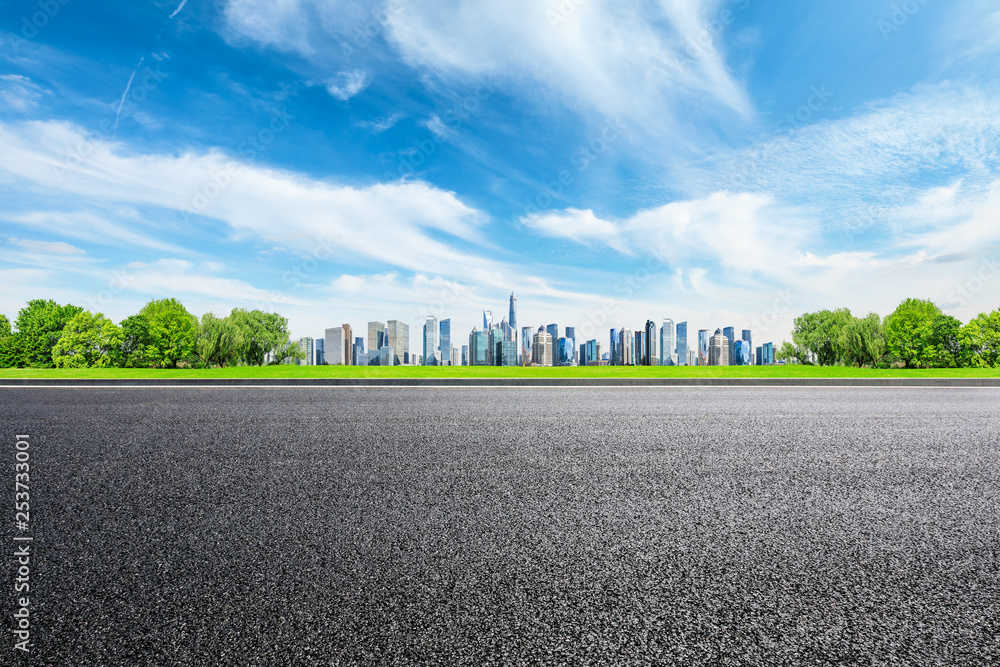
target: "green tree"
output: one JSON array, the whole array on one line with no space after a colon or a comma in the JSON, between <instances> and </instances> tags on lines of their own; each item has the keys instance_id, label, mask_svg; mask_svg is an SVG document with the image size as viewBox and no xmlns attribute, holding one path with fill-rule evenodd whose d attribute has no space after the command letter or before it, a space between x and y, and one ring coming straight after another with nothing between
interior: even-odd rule
<instances>
[{"instance_id":1,"label":"green tree","mask_svg":"<svg viewBox=\"0 0 1000 667\"><path fill-rule=\"evenodd\" d=\"M802 363L806 363L808 358L808 354L798 348L792 343L784 341L780 349L776 351L775 356L776 360L782 360L788 363L792 363L797 362Z\"/></svg>"},{"instance_id":2,"label":"green tree","mask_svg":"<svg viewBox=\"0 0 1000 667\"><path fill-rule=\"evenodd\" d=\"M142 314L137 314L126 318L119 325L122 335L122 340L116 355L116 365L131 368L144 368L152 365L150 349L152 345L148 318Z\"/></svg>"},{"instance_id":3,"label":"green tree","mask_svg":"<svg viewBox=\"0 0 1000 667\"><path fill-rule=\"evenodd\" d=\"M4 315L0 314L0 368L12 367L17 365L17 362L21 355L19 349L20 337L12 333L11 324L8 318Z\"/></svg>"},{"instance_id":4,"label":"green tree","mask_svg":"<svg viewBox=\"0 0 1000 667\"><path fill-rule=\"evenodd\" d=\"M867 366L874 367L881 361L886 352L886 344L882 319L877 313L870 313L863 318L852 317L850 321L842 328L837 342L837 346L845 363L853 364L859 367Z\"/></svg>"},{"instance_id":5,"label":"green tree","mask_svg":"<svg viewBox=\"0 0 1000 667\"><path fill-rule=\"evenodd\" d=\"M210 313L206 313L202 317L195 349L197 355L207 365L217 364L221 367L238 362L243 341L240 327L236 325L230 317L219 318Z\"/></svg>"},{"instance_id":6,"label":"green tree","mask_svg":"<svg viewBox=\"0 0 1000 667\"><path fill-rule=\"evenodd\" d=\"M932 321L932 343L934 347L934 356L929 365L936 367L950 368L968 365L968 355L962 345L960 335L962 324L958 319L948 315L940 314Z\"/></svg>"},{"instance_id":7,"label":"green tree","mask_svg":"<svg viewBox=\"0 0 1000 667\"><path fill-rule=\"evenodd\" d=\"M259 366L278 363L287 358L302 358L302 355L289 339L287 319L275 313L270 313L259 310L234 309L230 315L232 322L239 328L241 340L239 348L240 357L245 364Z\"/></svg>"},{"instance_id":8,"label":"green tree","mask_svg":"<svg viewBox=\"0 0 1000 667\"><path fill-rule=\"evenodd\" d=\"M36 299L28 302L25 308L20 310L16 322L17 333L19 338L15 343L17 357L12 365L20 367L49 368L54 366L52 350L60 338L65 326L73 317L83 311L82 307L70 305L59 305L55 301Z\"/></svg>"},{"instance_id":9,"label":"green tree","mask_svg":"<svg viewBox=\"0 0 1000 667\"><path fill-rule=\"evenodd\" d=\"M931 366L938 360L939 346L942 342L936 339L935 323L942 313L939 307L929 300L914 299L910 298L903 301L892 314L886 317L884 326L887 348L890 354L904 363L908 368Z\"/></svg>"},{"instance_id":10,"label":"green tree","mask_svg":"<svg viewBox=\"0 0 1000 667\"><path fill-rule=\"evenodd\" d=\"M154 366L174 367L180 361L192 355L197 335L198 320L187 311L181 303L174 298L149 301L139 314L145 317L148 322L148 344L146 348L146 356Z\"/></svg>"},{"instance_id":11,"label":"green tree","mask_svg":"<svg viewBox=\"0 0 1000 667\"><path fill-rule=\"evenodd\" d=\"M794 320L793 341L796 347L821 366L837 364L840 360L840 352L837 344L841 331L852 319L849 309L844 308L832 311L824 310L813 313L807 313Z\"/></svg>"},{"instance_id":12,"label":"green tree","mask_svg":"<svg viewBox=\"0 0 1000 667\"><path fill-rule=\"evenodd\" d=\"M87 311L81 311L67 323L52 352L56 367L63 368L104 367L113 365L122 337L120 329L110 320L100 313L95 315Z\"/></svg>"},{"instance_id":13,"label":"green tree","mask_svg":"<svg viewBox=\"0 0 1000 667\"><path fill-rule=\"evenodd\" d=\"M0 313L0 339L8 337L12 334L11 324L8 318L4 315Z\"/></svg>"},{"instance_id":14,"label":"green tree","mask_svg":"<svg viewBox=\"0 0 1000 667\"><path fill-rule=\"evenodd\" d=\"M983 367L996 368L1000 367L1000 307L990 314L982 313L973 319L960 330L959 337L968 364L977 367Z\"/></svg>"}]
</instances>

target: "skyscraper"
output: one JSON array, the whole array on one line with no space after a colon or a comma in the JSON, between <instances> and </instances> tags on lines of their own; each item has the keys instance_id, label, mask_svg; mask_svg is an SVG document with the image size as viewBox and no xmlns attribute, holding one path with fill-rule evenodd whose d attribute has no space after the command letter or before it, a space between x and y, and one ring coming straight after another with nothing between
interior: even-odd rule
<instances>
[{"instance_id":1,"label":"skyscraper","mask_svg":"<svg viewBox=\"0 0 1000 667\"><path fill-rule=\"evenodd\" d=\"M423 330L423 365L428 366L433 366L438 364L438 323L436 317L432 316L427 316Z\"/></svg>"},{"instance_id":2,"label":"skyscraper","mask_svg":"<svg viewBox=\"0 0 1000 667\"><path fill-rule=\"evenodd\" d=\"M610 335L609 360L610 365L619 365L621 364L618 351L618 330L615 328L610 328Z\"/></svg>"},{"instance_id":3,"label":"skyscraper","mask_svg":"<svg viewBox=\"0 0 1000 667\"><path fill-rule=\"evenodd\" d=\"M531 327L522 327L521 330L520 363L525 364L531 364L531 359L532 339L533 331Z\"/></svg>"},{"instance_id":4,"label":"skyscraper","mask_svg":"<svg viewBox=\"0 0 1000 667\"><path fill-rule=\"evenodd\" d=\"M689 365L689 360L687 338L687 321L676 324L676 352L679 365Z\"/></svg>"},{"instance_id":5,"label":"skyscraper","mask_svg":"<svg viewBox=\"0 0 1000 667\"><path fill-rule=\"evenodd\" d=\"M565 337L572 340L575 346L577 339L575 331L575 327L567 326L565 329ZM574 346L574 351L572 357L572 364L578 363L578 349Z\"/></svg>"},{"instance_id":6,"label":"skyscraper","mask_svg":"<svg viewBox=\"0 0 1000 667\"><path fill-rule=\"evenodd\" d=\"M728 339L728 349L727 353L728 363L726 364L731 366L736 365L735 356L735 327L726 327L722 329L723 335Z\"/></svg>"},{"instance_id":7,"label":"skyscraper","mask_svg":"<svg viewBox=\"0 0 1000 667\"><path fill-rule=\"evenodd\" d=\"M515 294L512 292L510 296L509 305L509 311L507 320L510 327L511 336L510 340L517 342L517 336L518 332L517 327L517 307Z\"/></svg>"},{"instance_id":8,"label":"skyscraper","mask_svg":"<svg viewBox=\"0 0 1000 667\"><path fill-rule=\"evenodd\" d=\"M366 356L364 338L362 337L355 337L354 340L352 352L352 365L367 365L367 357L364 364L360 363L361 358Z\"/></svg>"},{"instance_id":9,"label":"skyscraper","mask_svg":"<svg viewBox=\"0 0 1000 667\"><path fill-rule=\"evenodd\" d=\"M647 365L644 355L648 348L645 328L635 331L635 338L633 352L635 365Z\"/></svg>"},{"instance_id":10,"label":"skyscraper","mask_svg":"<svg viewBox=\"0 0 1000 667\"><path fill-rule=\"evenodd\" d=\"M386 343L386 325L380 322L369 321L367 327L367 345L369 350L379 351Z\"/></svg>"},{"instance_id":11,"label":"skyscraper","mask_svg":"<svg viewBox=\"0 0 1000 667\"><path fill-rule=\"evenodd\" d=\"M699 330L698 335L697 364L700 366L708 365L710 331L706 329L707 330Z\"/></svg>"},{"instance_id":12,"label":"skyscraper","mask_svg":"<svg viewBox=\"0 0 1000 667\"><path fill-rule=\"evenodd\" d=\"M553 345L556 345L559 338L559 328L557 324L550 324L545 327L546 332L550 335Z\"/></svg>"},{"instance_id":13,"label":"skyscraper","mask_svg":"<svg viewBox=\"0 0 1000 667\"><path fill-rule=\"evenodd\" d=\"M409 354L409 325L397 320L388 320L386 328L386 344L393 348L393 353L394 357L392 365L401 365L410 363Z\"/></svg>"},{"instance_id":14,"label":"skyscraper","mask_svg":"<svg viewBox=\"0 0 1000 667\"><path fill-rule=\"evenodd\" d=\"M349 324L343 324L339 327L329 328L325 330L325 348L327 363L330 365L353 365L352 350L353 352L353 344L351 328Z\"/></svg>"},{"instance_id":15,"label":"skyscraper","mask_svg":"<svg viewBox=\"0 0 1000 667\"><path fill-rule=\"evenodd\" d=\"M543 327L539 327L538 331L533 335L532 352L532 363L543 366L552 366L552 340L551 336Z\"/></svg>"},{"instance_id":16,"label":"skyscraper","mask_svg":"<svg viewBox=\"0 0 1000 667\"><path fill-rule=\"evenodd\" d=\"M461 365L466 366L470 365L469 362L469 345L461 345Z\"/></svg>"},{"instance_id":17,"label":"skyscraper","mask_svg":"<svg viewBox=\"0 0 1000 667\"><path fill-rule=\"evenodd\" d=\"M469 365L480 366L488 365L488 337L487 332L478 331L475 327L470 335L469 346Z\"/></svg>"},{"instance_id":18,"label":"skyscraper","mask_svg":"<svg viewBox=\"0 0 1000 667\"><path fill-rule=\"evenodd\" d=\"M623 328L618 331L618 344L619 364L625 366L630 366L635 364L634 351L634 334L631 329Z\"/></svg>"},{"instance_id":19,"label":"skyscraper","mask_svg":"<svg viewBox=\"0 0 1000 667\"><path fill-rule=\"evenodd\" d=\"M483 312L483 331L488 332L492 329L493 325L493 315L492 310L484 309Z\"/></svg>"},{"instance_id":20,"label":"skyscraper","mask_svg":"<svg viewBox=\"0 0 1000 667\"><path fill-rule=\"evenodd\" d=\"M440 365L448 366L452 365L452 348L450 330L450 326L451 322L449 318L440 321L439 329L440 333L440 341L439 345L440 351Z\"/></svg>"},{"instance_id":21,"label":"skyscraper","mask_svg":"<svg viewBox=\"0 0 1000 667\"><path fill-rule=\"evenodd\" d=\"M721 329L717 329L714 335L710 337L709 348L709 356L708 365L715 366L728 366L730 355L728 338L724 335Z\"/></svg>"},{"instance_id":22,"label":"skyscraper","mask_svg":"<svg viewBox=\"0 0 1000 667\"><path fill-rule=\"evenodd\" d=\"M299 365L314 365L314 340L310 337L303 337L299 339L298 344L300 351L304 354L304 358L295 361Z\"/></svg>"},{"instance_id":23,"label":"skyscraper","mask_svg":"<svg viewBox=\"0 0 1000 667\"><path fill-rule=\"evenodd\" d=\"M675 338L674 323L672 319L667 318L663 320L663 324L660 330L660 364L667 366L674 364L673 357L675 346Z\"/></svg>"},{"instance_id":24,"label":"skyscraper","mask_svg":"<svg viewBox=\"0 0 1000 667\"><path fill-rule=\"evenodd\" d=\"M325 354L325 340L322 338L315 340L315 361L316 365L326 365Z\"/></svg>"},{"instance_id":25,"label":"skyscraper","mask_svg":"<svg viewBox=\"0 0 1000 667\"><path fill-rule=\"evenodd\" d=\"M657 343L657 328L655 324L652 320L647 320L644 333L645 343L645 348L643 352L644 364L651 366L659 365L659 347Z\"/></svg>"},{"instance_id":26,"label":"skyscraper","mask_svg":"<svg viewBox=\"0 0 1000 667\"><path fill-rule=\"evenodd\" d=\"M748 347L750 351L750 361L747 365L753 365L753 357L752 334L751 330L744 330L743 329L741 339L746 342Z\"/></svg>"}]
</instances>

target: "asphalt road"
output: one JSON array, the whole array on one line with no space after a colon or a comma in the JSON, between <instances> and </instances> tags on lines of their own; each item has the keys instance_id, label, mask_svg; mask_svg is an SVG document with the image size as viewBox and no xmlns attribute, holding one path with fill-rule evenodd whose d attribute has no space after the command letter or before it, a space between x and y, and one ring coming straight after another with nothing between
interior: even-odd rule
<instances>
[{"instance_id":1,"label":"asphalt road","mask_svg":"<svg viewBox=\"0 0 1000 667\"><path fill-rule=\"evenodd\" d=\"M15 558L5 555L3 655L31 665L566 664L823 664L1000 665L1000 389L777 389L759 388L335 389L0 389L0 426L4 554L12 550L15 434L31 435L31 662L12 649Z\"/></svg>"}]
</instances>

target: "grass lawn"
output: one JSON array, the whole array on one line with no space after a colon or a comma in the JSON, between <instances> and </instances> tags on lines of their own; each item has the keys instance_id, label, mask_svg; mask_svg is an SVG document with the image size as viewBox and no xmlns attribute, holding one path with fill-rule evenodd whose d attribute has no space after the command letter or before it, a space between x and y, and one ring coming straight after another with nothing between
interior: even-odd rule
<instances>
[{"instance_id":1,"label":"grass lawn","mask_svg":"<svg viewBox=\"0 0 1000 667\"><path fill-rule=\"evenodd\" d=\"M156 379L177 380L203 378L509 378L816 378L1000 378L1000 369L902 369L882 370L794 365L723 367L487 367L430 367L410 366L388 367L314 366L279 365L260 367L243 366L219 369L0 369L0 379L35 378L70 379Z\"/></svg>"}]
</instances>

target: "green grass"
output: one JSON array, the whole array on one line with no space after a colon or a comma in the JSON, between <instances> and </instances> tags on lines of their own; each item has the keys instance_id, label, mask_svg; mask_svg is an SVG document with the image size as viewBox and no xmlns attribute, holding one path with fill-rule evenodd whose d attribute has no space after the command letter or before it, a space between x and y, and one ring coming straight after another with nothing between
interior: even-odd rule
<instances>
[{"instance_id":1,"label":"green grass","mask_svg":"<svg viewBox=\"0 0 1000 667\"><path fill-rule=\"evenodd\" d=\"M794 365L735 367L536 367L532 368L504 367L426 367L412 366L390 367L298 366L281 365L277 366L201 369L0 369L0 379L32 378L73 379L163 379L176 380L206 378L278 378L282 379L299 378L699 378L984 378L1000 378L1000 369L900 369L882 370Z\"/></svg>"}]
</instances>

